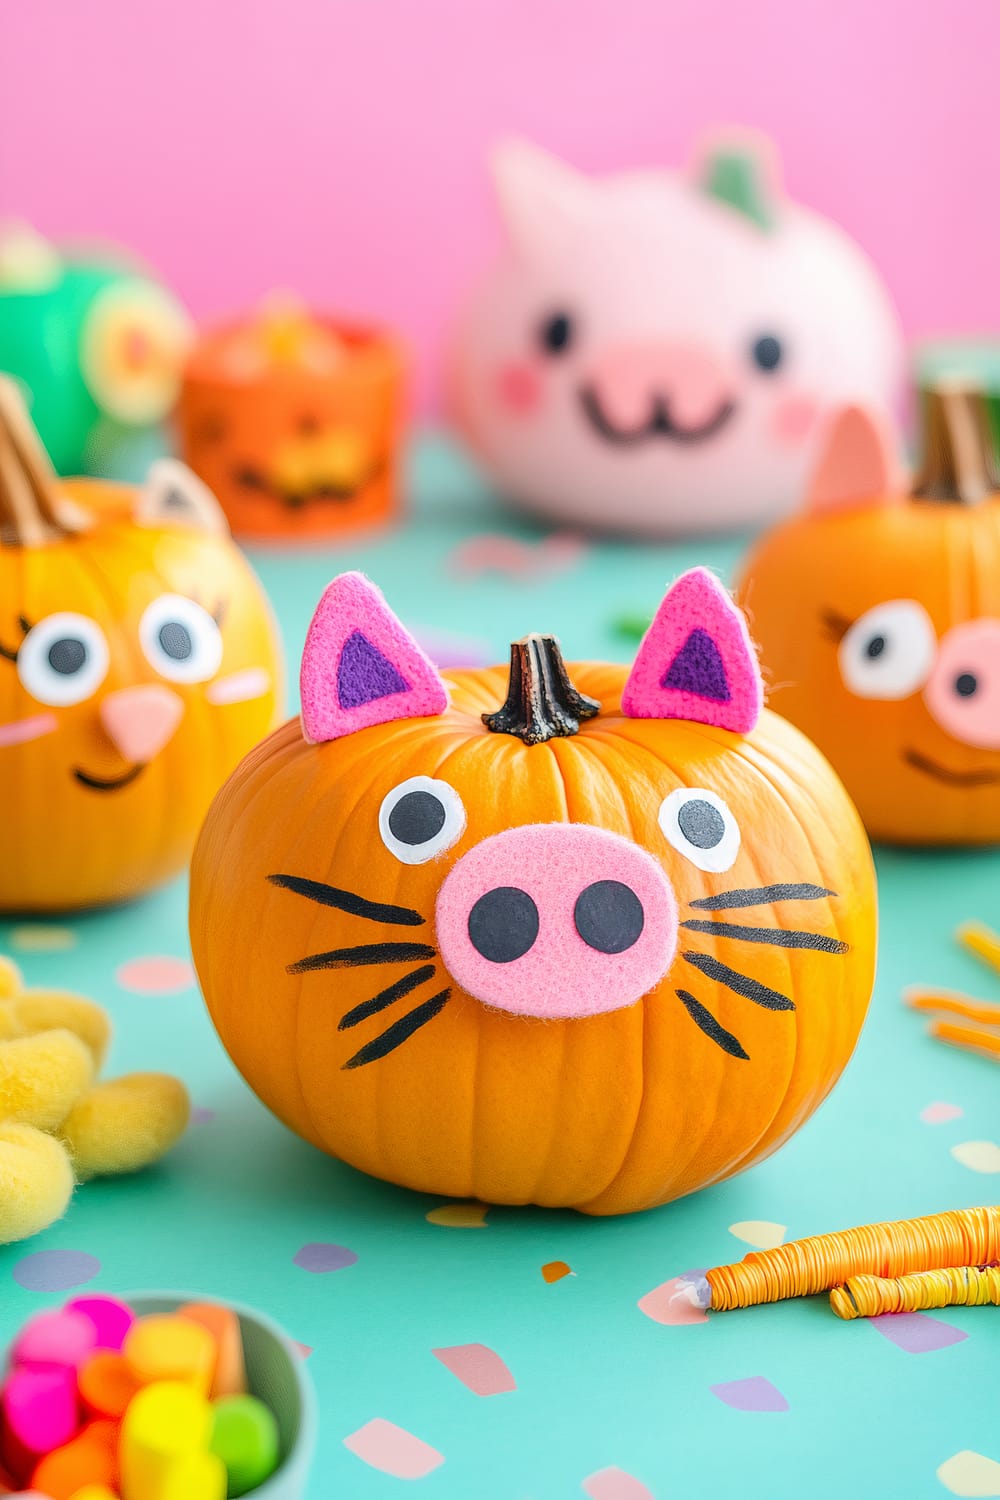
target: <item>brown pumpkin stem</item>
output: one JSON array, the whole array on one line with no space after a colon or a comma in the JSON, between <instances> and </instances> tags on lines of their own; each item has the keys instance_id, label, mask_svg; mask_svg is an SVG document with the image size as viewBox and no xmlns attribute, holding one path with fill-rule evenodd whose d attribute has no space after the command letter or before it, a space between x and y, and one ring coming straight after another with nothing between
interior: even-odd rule
<instances>
[{"instance_id":1,"label":"brown pumpkin stem","mask_svg":"<svg viewBox=\"0 0 1000 1500\"><path fill-rule=\"evenodd\" d=\"M602 707L599 702L580 693L571 682L557 641L554 637L531 634L512 644L508 692L503 706L495 712L482 714L483 723L493 732L515 735L528 745L543 743L551 738L572 736L578 732L581 721L594 717Z\"/></svg>"},{"instance_id":2,"label":"brown pumpkin stem","mask_svg":"<svg viewBox=\"0 0 1000 1500\"><path fill-rule=\"evenodd\" d=\"M925 394L923 458L912 487L913 497L939 501L973 504L1000 490L1000 471L994 449L987 407L982 391L972 385L956 381L940 381Z\"/></svg>"},{"instance_id":3,"label":"brown pumpkin stem","mask_svg":"<svg viewBox=\"0 0 1000 1500\"><path fill-rule=\"evenodd\" d=\"M0 376L0 544L33 547L57 540L80 528L80 520L58 495L56 474L32 423L22 395L16 383L7 376Z\"/></svg>"}]
</instances>

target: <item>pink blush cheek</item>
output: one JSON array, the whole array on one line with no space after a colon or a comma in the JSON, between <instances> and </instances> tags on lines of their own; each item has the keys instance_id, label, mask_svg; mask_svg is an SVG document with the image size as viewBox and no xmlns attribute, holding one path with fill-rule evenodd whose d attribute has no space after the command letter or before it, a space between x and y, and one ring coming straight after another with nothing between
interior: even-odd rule
<instances>
[{"instance_id":1,"label":"pink blush cheek","mask_svg":"<svg viewBox=\"0 0 1000 1500\"><path fill-rule=\"evenodd\" d=\"M48 713L0 724L0 748L26 743L54 732L58 729L58 720L54 714Z\"/></svg>"},{"instance_id":2,"label":"pink blush cheek","mask_svg":"<svg viewBox=\"0 0 1000 1500\"><path fill-rule=\"evenodd\" d=\"M535 366L523 361L504 364L496 371L494 382L496 398L505 411L514 416L525 417L534 414L543 402L543 384L541 376Z\"/></svg>"},{"instance_id":3,"label":"pink blush cheek","mask_svg":"<svg viewBox=\"0 0 1000 1500\"><path fill-rule=\"evenodd\" d=\"M772 413L770 424L770 436L781 447L796 447L805 441L815 426L820 410L818 401L808 396L793 394L782 398Z\"/></svg>"}]
</instances>

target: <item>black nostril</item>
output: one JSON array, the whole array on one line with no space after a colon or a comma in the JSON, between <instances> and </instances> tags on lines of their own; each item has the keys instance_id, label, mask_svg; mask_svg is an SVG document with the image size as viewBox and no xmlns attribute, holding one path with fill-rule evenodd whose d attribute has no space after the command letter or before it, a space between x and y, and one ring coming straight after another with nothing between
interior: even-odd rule
<instances>
[{"instance_id":1,"label":"black nostril","mask_svg":"<svg viewBox=\"0 0 1000 1500\"><path fill-rule=\"evenodd\" d=\"M612 880L602 880L587 886L578 897L574 910L574 921L578 934L589 947L604 953L621 953L633 946L641 935L644 924L644 911L639 898L631 888L620 882Z\"/></svg>"},{"instance_id":2,"label":"black nostril","mask_svg":"<svg viewBox=\"0 0 1000 1500\"><path fill-rule=\"evenodd\" d=\"M515 887L498 887L483 894L473 906L468 916L468 931L470 940L478 952L489 961L496 963L509 963L521 957L531 949L538 935L539 917L536 905L527 893Z\"/></svg>"}]
</instances>

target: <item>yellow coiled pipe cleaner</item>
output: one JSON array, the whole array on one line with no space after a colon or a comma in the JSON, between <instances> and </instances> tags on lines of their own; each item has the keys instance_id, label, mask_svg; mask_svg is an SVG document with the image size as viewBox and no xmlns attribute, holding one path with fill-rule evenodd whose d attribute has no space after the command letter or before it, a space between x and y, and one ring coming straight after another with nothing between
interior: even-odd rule
<instances>
[{"instance_id":1,"label":"yellow coiled pipe cleaner","mask_svg":"<svg viewBox=\"0 0 1000 1500\"><path fill-rule=\"evenodd\" d=\"M843 1286L835 1287L830 1294L830 1307L840 1318L872 1317L887 1313L915 1312L950 1306L1000 1305L1000 1266L961 1266L944 1268L890 1278L867 1275L851 1276Z\"/></svg>"}]
</instances>

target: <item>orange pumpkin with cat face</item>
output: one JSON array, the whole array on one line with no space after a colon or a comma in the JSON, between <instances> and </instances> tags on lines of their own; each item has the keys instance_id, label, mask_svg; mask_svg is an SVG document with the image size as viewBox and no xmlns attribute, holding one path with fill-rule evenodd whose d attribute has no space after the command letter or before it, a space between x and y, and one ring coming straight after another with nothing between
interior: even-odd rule
<instances>
[{"instance_id":1,"label":"orange pumpkin with cat face","mask_svg":"<svg viewBox=\"0 0 1000 1500\"><path fill-rule=\"evenodd\" d=\"M4 791L0 826L0 911L51 911L131 898L178 872L186 862L209 800L242 754L274 723L281 676L277 636L263 592L233 543L214 498L182 464L160 460L140 491L90 480L56 480L41 450L15 387L0 384L0 782Z\"/></svg>"},{"instance_id":2,"label":"orange pumpkin with cat face","mask_svg":"<svg viewBox=\"0 0 1000 1500\"><path fill-rule=\"evenodd\" d=\"M886 436L871 415L849 408L833 426L803 514L767 535L748 558L739 592L761 650L774 705L818 744L842 776L873 837L903 844L976 844L1000 842L1000 489L985 410L975 393L943 388L929 396L924 460L910 487L898 476Z\"/></svg>"},{"instance_id":3,"label":"orange pumpkin with cat face","mask_svg":"<svg viewBox=\"0 0 1000 1500\"><path fill-rule=\"evenodd\" d=\"M298 1134L363 1171L425 1193L614 1214L650 1207L724 1178L774 1152L821 1103L851 1054L869 1002L875 958L875 888L869 849L856 813L830 767L801 734L760 706L759 678L744 624L720 584L699 569L671 589L631 669L591 662L566 669L553 638L528 637L513 648L510 682L501 668L437 673L367 581L349 574L331 584L310 627L302 668L303 713L252 751L213 802L192 864L191 942L205 1000L227 1050L258 1095Z\"/></svg>"}]
</instances>

